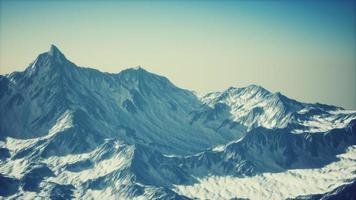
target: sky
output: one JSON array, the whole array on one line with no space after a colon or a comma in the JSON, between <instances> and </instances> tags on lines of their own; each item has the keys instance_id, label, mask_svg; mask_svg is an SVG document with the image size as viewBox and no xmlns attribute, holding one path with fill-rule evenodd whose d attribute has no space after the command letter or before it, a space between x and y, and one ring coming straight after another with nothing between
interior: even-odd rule
<instances>
[{"instance_id":1,"label":"sky","mask_svg":"<svg viewBox=\"0 0 356 200\"><path fill-rule=\"evenodd\" d=\"M41 53L49 50L51 44L55 45L65 54L68 59L80 66L91 67L107 72L117 73L126 68L140 66L151 72L165 76L179 87L195 91L199 94L224 90L231 86L242 87L252 84L260 85L273 92L279 91L291 98L304 102L313 103L317 102L336 105L349 109L356 109L356 2L351 0L343 1L261 1L150 1L43 1L18 1L0 0L0 75L23 70Z\"/></svg>"}]
</instances>

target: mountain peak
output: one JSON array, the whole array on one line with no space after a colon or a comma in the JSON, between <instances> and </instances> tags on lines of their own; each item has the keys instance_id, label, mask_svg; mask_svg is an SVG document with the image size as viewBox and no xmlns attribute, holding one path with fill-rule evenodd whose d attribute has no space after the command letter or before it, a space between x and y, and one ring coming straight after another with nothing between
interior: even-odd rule
<instances>
[{"instance_id":1,"label":"mountain peak","mask_svg":"<svg viewBox=\"0 0 356 200\"><path fill-rule=\"evenodd\" d=\"M37 74L38 71L45 72L42 70L45 70L47 74L48 72L46 71L51 70L56 70L65 66L67 66L71 64L71 63L56 46L52 44L47 52L45 52L39 55L33 63L26 69L26 73L29 75Z\"/></svg>"},{"instance_id":2,"label":"mountain peak","mask_svg":"<svg viewBox=\"0 0 356 200\"><path fill-rule=\"evenodd\" d=\"M52 55L59 53L61 53L59 49L53 44L50 46L50 50L47 52Z\"/></svg>"},{"instance_id":3,"label":"mountain peak","mask_svg":"<svg viewBox=\"0 0 356 200\"><path fill-rule=\"evenodd\" d=\"M252 90L261 91L268 91L266 89L259 85L253 84L250 85L245 88Z\"/></svg>"},{"instance_id":4,"label":"mountain peak","mask_svg":"<svg viewBox=\"0 0 356 200\"><path fill-rule=\"evenodd\" d=\"M132 74L138 75L150 74L149 75L153 74L149 72L140 66L135 66L137 67L128 68L124 70L121 71L120 74L129 74L134 75Z\"/></svg>"},{"instance_id":5,"label":"mountain peak","mask_svg":"<svg viewBox=\"0 0 356 200\"><path fill-rule=\"evenodd\" d=\"M58 64L67 64L68 62L67 58L63 55L63 54L58 48L58 47L53 44L52 44L49 50L43 54L46 56L40 56L42 60L43 59L45 60L49 59L53 61Z\"/></svg>"},{"instance_id":6,"label":"mountain peak","mask_svg":"<svg viewBox=\"0 0 356 200\"><path fill-rule=\"evenodd\" d=\"M268 93L268 90L259 85L254 84L250 84L252 85L249 85L245 87L237 88L232 86L227 89L226 91L228 92L232 92L238 90L243 90L256 91L256 92L260 91L265 92L267 91Z\"/></svg>"},{"instance_id":7,"label":"mountain peak","mask_svg":"<svg viewBox=\"0 0 356 200\"><path fill-rule=\"evenodd\" d=\"M50 50L46 53L49 55L55 58L56 59L57 59L61 60L66 59L62 52L54 45L53 44L50 46Z\"/></svg>"},{"instance_id":8,"label":"mountain peak","mask_svg":"<svg viewBox=\"0 0 356 200\"><path fill-rule=\"evenodd\" d=\"M145 69L140 66L135 66L137 67L133 67L132 70L143 70Z\"/></svg>"},{"instance_id":9,"label":"mountain peak","mask_svg":"<svg viewBox=\"0 0 356 200\"><path fill-rule=\"evenodd\" d=\"M141 66L137 66L135 67L134 67L126 69L126 71L131 71L140 73L145 72L150 73Z\"/></svg>"}]
</instances>

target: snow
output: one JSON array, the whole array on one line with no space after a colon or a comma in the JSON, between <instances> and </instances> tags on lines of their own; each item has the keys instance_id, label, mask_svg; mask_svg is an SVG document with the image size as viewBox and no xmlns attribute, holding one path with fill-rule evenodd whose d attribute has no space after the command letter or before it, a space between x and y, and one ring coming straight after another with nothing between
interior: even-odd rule
<instances>
[{"instance_id":1,"label":"snow","mask_svg":"<svg viewBox=\"0 0 356 200\"><path fill-rule=\"evenodd\" d=\"M330 115L324 116L316 116L312 117L308 120L303 121L299 122L298 123L306 127L308 127L304 130L296 129L291 132L297 133L301 133L306 132L312 133L325 132L338 128L342 128L348 125L351 121L351 120L356 119L356 112L352 111L348 111L344 112L336 111L338 112L330 112ZM339 115L342 114L351 115L351 117L348 116L344 117ZM355 115L353 118L351 114Z\"/></svg>"},{"instance_id":2,"label":"snow","mask_svg":"<svg viewBox=\"0 0 356 200\"><path fill-rule=\"evenodd\" d=\"M52 181L65 184L73 183L75 184L79 184L86 181L90 179L94 179L108 174L116 170L124 168L124 166L129 164L130 158L132 157L133 147L130 147L131 149L128 154L119 153L108 159L95 163L93 167L88 169L82 170L78 172L64 171L54 178L50 178L49 180ZM73 163L77 161L84 160L88 158L92 158L98 152L94 152L78 156L73 156L73 155L62 157L58 157L54 156L50 158L46 161L47 164L54 167L57 166L57 171L60 172L61 167L68 163Z\"/></svg>"},{"instance_id":3,"label":"snow","mask_svg":"<svg viewBox=\"0 0 356 200\"><path fill-rule=\"evenodd\" d=\"M12 177L19 178L21 178L24 174L26 171L27 167L29 163L27 159L19 159L12 161L5 164L0 164L0 173L8 175Z\"/></svg>"},{"instance_id":4,"label":"snow","mask_svg":"<svg viewBox=\"0 0 356 200\"><path fill-rule=\"evenodd\" d=\"M31 70L34 70L36 66L37 60L37 58L33 63L31 67Z\"/></svg>"},{"instance_id":5,"label":"snow","mask_svg":"<svg viewBox=\"0 0 356 200\"><path fill-rule=\"evenodd\" d=\"M58 120L56 124L49 130L48 135L49 136L53 135L54 134L64 130L73 126L72 119L72 113L70 111L66 111Z\"/></svg>"},{"instance_id":6,"label":"snow","mask_svg":"<svg viewBox=\"0 0 356 200\"><path fill-rule=\"evenodd\" d=\"M254 176L241 178L229 176L210 176L202 178L198 178L200 182L193 185L176 185L174 189L177 193L185 195L189 197L203 199L230 199L236 197L254 199L281 199L292 198L301 195L324 193L332 190L339 186L349 182L356 178L356 167L355 163L356 159L356 145L349 147L347 152L338 156L340 160L332 163L322 168L316 169L294 169L279 173L264 173Z\"/></svg>"},{"instance_id":7,"label":"snow","mask_svg":"<svg viewBox=\"0 0 356 200\"><path fill-rule=\"evenodd\" d=\"M220 152L225 150L225 145L219 145L215 147L211 150L215 151Z\"/></svg>"}]
</instances>

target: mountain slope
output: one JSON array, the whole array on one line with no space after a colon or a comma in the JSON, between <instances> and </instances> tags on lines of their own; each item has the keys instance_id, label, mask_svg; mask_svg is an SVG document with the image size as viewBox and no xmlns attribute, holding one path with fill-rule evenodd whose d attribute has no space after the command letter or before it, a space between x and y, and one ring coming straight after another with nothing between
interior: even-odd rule
<instances>
[{"instance_id":1,"label":"mountain slope","mask_svg":"<svg viewBox=\"0 0 356 200\"><path fill-rule=\"evenodd\" d=\"M163 151L169 153L190 153L205 149L212 145L222 143L241 136L244 131L236 129L223 132L200 124L189 125L192 110L202 106L200 102L192 92L178 88L165 78L148 72L141 68L124 70L118 74L103 73L96 70L78 67L69 61L65 57L56 47L52 46L50 51L39 56L32 65L23 72L14 73L2 77L0 82L2 91L0 110L8 115L1 115L0 119L2 136L9 136L17 138L32 138L46 135L59 119L65 117L70 118L74 133L63 133L56 137L52 149L60 144L66 152L55 151L63 154L67 153L84 152L102 143L104 138L119 138L129 143L144 143L154 147L158 147ZM86 138L85 145L73 148L67 140L78 145L82 138Z\"/></svg>"},{"instance_id":2,"label":"mountain slope","mask_svg":"<svg viewBox=\"0 0 356 200\"><path fill-rule=\"evenodd\" d=\"M303 176L304 171L317 178L318 169L323 169L320 173L335 173L335 180L322 179L327 182L319 188L313 187L303 192L297 189L299 195L309 191L314 193L328 191L327 184L333 184L337 186L350 179L354 178L354 156L356 141L356 122L352 121L345 129L336 129L323 133L311 133L307 135L289 133L284 129L265 131L261 128L249 132L247 136L220 149L213 149L189 156L168 156L150 147L137 144L129 145L114 139L108 140L91 152L71 155L43 157L41 144L33 145L49 136L33 139L21 140L8 138L2 146L6 148L10 154L0 166L3 181L7 188L12 188L22 186L22 192L13 193L11 189L6 189L3 193L12 198L34 195L33 192L41 192L45 196L50 196L53 192L68 191L64 193L77 198L97 198L101 197L133 199L137 198L152 199L159 194L177 198L185 198L178 193L193 197L199 193L189 193L187 187L192 191L201 187L211 187L207 185L201 185L215 176L218 182L226 177L238 182L246 177L256 181L262 181L259 176L272 173L273 177L278 177L278 174L290 174L292 180L299 180L298 176ZM276 199L283 197L294 197L295 193L289 196L286 192ZM340 154L345 154L340 162ZM210 183L214 184L225 186L220 183ZM160 190L165 187L164 193ZM294 171L300 175L295 176ZM246 183L246 189L250 186ZM262 194L256 193L257 197ZM228 197L223 195L219 198ZM240 185L241 190L245 189ZM281 189L287 185L282 185Z\"/></svg>"}]
</instances>

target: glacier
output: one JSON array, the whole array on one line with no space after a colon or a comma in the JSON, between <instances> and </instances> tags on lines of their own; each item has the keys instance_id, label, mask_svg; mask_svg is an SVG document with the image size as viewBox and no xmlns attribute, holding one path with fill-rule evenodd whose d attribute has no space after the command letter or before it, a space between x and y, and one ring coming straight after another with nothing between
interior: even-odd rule
<instances>
[{"instance_id":1,"label":"glacier","mask_svg":"<svg viewBox=\"0 0 356 200\"><path fill-rule=\"evenodd\" d=\"M356 158L356 111L348 110L335 106L316 103L303 103L289 98L278 92L274 93L260 86L254 85L239 88L231 87L224 91L211 93L198 97L194 92L177 87L166 78L147 71L141 67L130 68L117 73L105 73L92 68L80 67L69 61L57 47L52 45L49 51L41 54L23 71L0 76L0 198L9 199L212 199L314 199L346 197L355 198L350 191L354 189Z\"/></svg>"}]
</instances>

